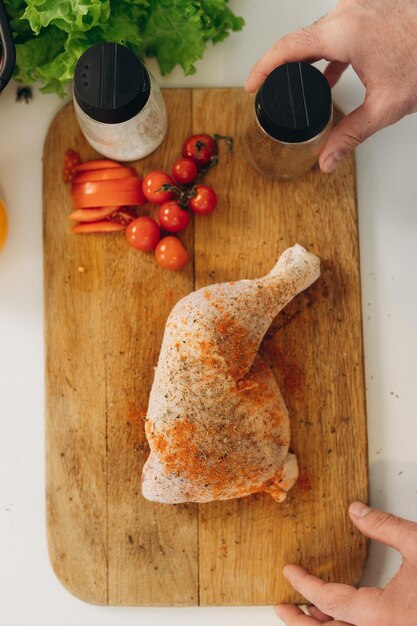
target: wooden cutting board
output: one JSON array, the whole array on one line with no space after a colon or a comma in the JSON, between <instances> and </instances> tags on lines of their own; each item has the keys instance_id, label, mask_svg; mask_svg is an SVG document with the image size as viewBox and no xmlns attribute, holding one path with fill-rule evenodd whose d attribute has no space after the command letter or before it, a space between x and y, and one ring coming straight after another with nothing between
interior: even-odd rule
<instances>
[{"instance_id":1,"label":"wooden cutting board","mask_svg":"<svg viewBox=\"0 0 417 626\"><path fill-rule=\"evenodd\" d=\"M84 160L95 156L78 129L71 104L63 108L53 121L46 139L44 157L44 247L46 330L46 460L48 544L53 568L64 585L75 595L91 603L117 605L250 605L302 600L281 576L284 563L298 562L325 579L355 584L362 572L367 546L346 515L349 502L368 497L367 454L355 169L353 156L346 159L333 176L323 175L316 169L297 182L274 183L258 176L244 163L239 144L242 116L250 101L241 89L177 89L164 92L169 114L169 131L165 142L155 153L135 165L141 175L153 169L169 169L187 135L200 131L234 135L235 147L207 177L219 195L219 207L212 216L196 218L182 237L193 259L187 268L177 273L159 269L152 256L131 250L121 234L83 236L70 234L68 216L72 208L68 187L62 183L63 156L68 147L78 150ZM148 453L143 419L165 323L172 305L192 290L214 282L258 277L268 272L281 252L298 241L322 259L322 276L309 291L300 295L275 321L261 347L273 366L291 415L292 446L300 462L300 480L282 506L263 494L227 502L170 506L147 502L141 495L140 471Z\"/></svg>"}]
</instances>

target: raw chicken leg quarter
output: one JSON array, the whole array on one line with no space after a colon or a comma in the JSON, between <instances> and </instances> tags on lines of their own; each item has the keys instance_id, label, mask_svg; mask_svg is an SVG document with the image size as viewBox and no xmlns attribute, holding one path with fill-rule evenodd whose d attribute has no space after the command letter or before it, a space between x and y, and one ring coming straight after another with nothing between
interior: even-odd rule
<instances>
[{"instance_id":1,"label":"raw chicken leg quarter","mask_svg":"<svg viewBox=\"0 0 417 626\"><path fill-rule=\"evenodd\" d=\"M149 402L145 431L151 450L143 470L141 491L146 499L163 503L205 502L235 498L266 491L278 502L283 501L298 477L296 456L288 452L290 439L290 424L287 410L270 367L258 353L259 346L272 321L283 307L297 294L311 285L320 276L319 259L297 244L284 252L271 272L263 278L210 285L190 294L177 303L168 318Z\"/></svg>"}]
</instances>

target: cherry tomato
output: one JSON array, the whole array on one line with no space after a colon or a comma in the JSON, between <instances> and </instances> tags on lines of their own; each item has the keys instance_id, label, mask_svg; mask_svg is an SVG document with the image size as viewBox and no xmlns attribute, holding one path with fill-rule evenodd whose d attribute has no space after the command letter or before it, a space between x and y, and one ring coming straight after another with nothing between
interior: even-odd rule
<instances>
[{"instance_id":1,"label":"cherry tomato","mask_svg":"<svg viewBox=\"0 0 417 626\"><path fill-rule=\"evenodd\" d=\"M94 233L99 233L120 232L125 230L125 226L106 220L94 222L88 223L81 223L74 226L71 229L73 233L87 234Z\"/></svg>"},{"instance_id":2,"label":"cherry tomato","mask_svg":"<svg viewBox=\"0 0 417 626\"><path fill-rule=\"evenodd\" d=\"M80 155L72 149L68 149L65 154L64 160L63 175L63 182L68 183L72 181L76 171L77 166L81 163Z\"/></svg>"},{"instance_id":3,"label":"cherry tomato","mask_svg":"<svg viewBox=\"0 0 417 626\"><path fill-rule=\"evenodd\" d=\"M173 177L177 183L182 184L188 184L194 181L196 177L198 170L197 164L190 158L182 158L176 160L173 165L172 169L172 173Z\"/></svg>"},{"instance_id":4,"label":"cherry tomato","mask_svg":"<svg viewBox=\"0 0 417 626\"><path fill-rule=\"evenodd\" d=\"M161 204L171 199L174 195L174 191L165 191L161 189L163 185L167 184L170 185L174 185L174 180L165 172L156 170L146 175L143 181L143 193L148 201L157 204Z\"/></svg>"},{"instance_id":5,"label":"cherry tomato","mask_svg":"<svg viewBox=\"0 0 417 626\"><path fill-rule=\"evenodd\" d=\"M211 213L215 208L217 204L217 196L215 192L211 187L204 185L199 185L195 187L196 191L196 195L191 198L188 203L190 207L194 212L202 215L206 215Z\"/></svg>"},{"instance_id":6,"label":"cherry tomato","mask_svg":"<svg viewBox=\"0 0 417 626\"><path fill-rule=\"evenodd\" d=\"M77 164L74 169L78 172L89 170L105 169L123 167L120 163L111 160L105 159L94 159L96 160L85 161L87 162Z\"/></svg>"},{"instance_id":7,"label":"cherry tomato","mask_svg":"<svg viewBox=\"0 0 417 626\"><path fill-rule=\"evenodd\" d=\"M155 250L155 255L157 263L163 268L173 270L177 270L183 268L188 263L189 257L188 253L179 239L173 236L169 236L160 240Z\"/></svg>"},{"instance_id":8,"label":"cherry tomato","mask_svg":"<svg viewBox=\"0 0 417 626\"><path fill-rule=\"evenodd\" d=\"M158 211L158 219L161 227L170 232L176 233L185 229L190 221L190 216L188 211L183 209L174 199L161 205Z\"/></svg>"},{"instance_id":9,"label":"cherry tomato","mask_svg":"<svg viewBox=\"0 0 417 626\"><path fill-rule=\"evenodd\" d=\"M145 203L146 201L140 188L139 190L118 191L84 194L76 194L72 196L75 206L80 209L86 209L98 207L113 206L137 206Z\"/></svg>"},{"instance_id":10,"label":"cherry tomato","mask_svg":"<svg viewBox=\"0 0 417 626\"><path fill-rule=\"evenodd\" d=\"M77 184L82 182L105 181L103 180L123 179L133 177L138 177L134 169L130 167L118 167L115 168L92 170L83 171L76 173L72 180L73 184Z\"/></svg>"},{"instance_id":11,"label":"cherry tomato","mask_svg":"<svg viewBox=\"0 0 417 626\"><path fill-rule=\"evenodd\" d=\"M211 157L216 154L216 145L214 139L209 134L201 133L190 137L183 143L182 153L183 157L191 158L193 160L199 165L207 165L210 161Z\"/></svg>"},{"instance_id":12,"label":"cherry tomato","mask_svg":"<svg viewBox=\"0 0 417 626\"><path fill-rule=\"evenodd\" d=\"M160 228L156 221L149 217L143 216L133 220L126 229L126 238L130 246L139 250L146 252L153 250L157 245L160 239Z\"/></svg>"}]
</instances>

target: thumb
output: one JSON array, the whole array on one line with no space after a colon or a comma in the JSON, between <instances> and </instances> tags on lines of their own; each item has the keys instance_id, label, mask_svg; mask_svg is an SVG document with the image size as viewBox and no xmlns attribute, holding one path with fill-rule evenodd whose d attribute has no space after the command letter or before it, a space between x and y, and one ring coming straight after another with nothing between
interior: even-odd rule
<instances>
[{"instance_id":1,"label":"thumb","mask_svg":"<svg viewBox=\"0 0 417 626\"><path fill-rule=\"evenodd\" d=\"M417 524L413 522L406 520L389 513L374 509L360 502L353 502L349 509L349 514L353 522L364 535L394 548L407 558L417 558Z\"/></svg>"},{"instance_id":2,"label":"thumb","mask_svg":"<svg viewBox=\"0 0 417 626\"><path fill-rule=\"evenodd\" d=\"M369 137L379 130L392 123L389 109L383 105L379 99L370 96L365 99L363 104L341 120L333 129L327 142L320 156L319 163L323 172L330 173L336 169L338 163L355 148Z\"/></svg>"}]
</instances>

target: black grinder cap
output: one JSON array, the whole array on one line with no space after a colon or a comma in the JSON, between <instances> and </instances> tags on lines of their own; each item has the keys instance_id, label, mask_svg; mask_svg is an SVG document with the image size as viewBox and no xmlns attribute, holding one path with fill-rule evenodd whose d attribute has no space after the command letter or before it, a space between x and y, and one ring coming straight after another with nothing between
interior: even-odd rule
<instances>
[{"instance_id":1,"label":"black grinder cap","mask_svg":"<svg viewBox=\"0 0 417 626\"><path fill-rule=\"evenodd\" d=\"M106 42L93 45L82 54L75 67L74 76L74 96L79 106L88 116L97 121L109 124L121 123L130 119L140 112L148 101L150 93L150 77L145 67L133 52L126 47L120 44Z\"/></svg>"},{"instance_id":2,"label":"black grinder cap","mask_svg":"<svg viewBox=\"0 0 417 626\"><path fill-rule=\"evenodd\" d=\"M311 139L319 134L326 126L331 116L332 108L331 90L328 82L324 75L315 67L305 62L295 62L281 65L275 69L269 74L256 94L255 107L257 117L260 124L265 131L275 139L289 143L300 143Z\"/></svg>"}]
</instances>

